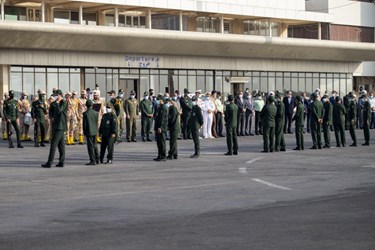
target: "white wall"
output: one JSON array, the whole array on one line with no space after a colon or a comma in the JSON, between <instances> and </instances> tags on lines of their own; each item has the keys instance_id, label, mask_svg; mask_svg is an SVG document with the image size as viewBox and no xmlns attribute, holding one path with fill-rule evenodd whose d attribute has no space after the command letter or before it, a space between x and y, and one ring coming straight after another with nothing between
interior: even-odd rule
<instances>
[{"instance_id":1,"label":"white wall","mask_svg":"<svg viewBox=\"0 0 375 250\"><path fill-rule=\"evenodd\" d=\"M315 11L324 13L328 13L328 0L307 0L306 2L305 0L306 7L306 11Z\"/></svg>"},{"instance_id":2,"label":"white wall","mask_svg":"<svg viewBox=\"0 0 375 250\"><path fill-rule=\"evenodd\" d=\"M354 73L355 76L375 76L375 62L363 62L357 69Z\"/></svg>"}]
</instances>

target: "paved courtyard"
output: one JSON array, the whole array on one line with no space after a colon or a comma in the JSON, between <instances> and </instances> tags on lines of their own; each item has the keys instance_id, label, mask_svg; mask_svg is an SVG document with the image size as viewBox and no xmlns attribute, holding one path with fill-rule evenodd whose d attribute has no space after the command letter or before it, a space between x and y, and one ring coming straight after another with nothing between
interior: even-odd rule
<instances>
[{"instance_id":1,"label":"paved courtyard","mask_svg":"<svg viewBox=\"0 0 375 250\"><path fill-rule=\"evenodd\" d=\"M156 155L156 143L122 143L115 148L114 165L84 166L88 161L86 146L67 146L66 166L62 168L43 169L39 166L46 161L49 148L34 148L32 142L25 144L25 149L8 149L5 141L0 142L0 249L375 249L375 130L371 130L373 146L352 148L333 148L325 150L308 150L297 152L291 150L295 145L294 135L286 135L287 152L262 154L262 137L239 137L239 156L223 156L226 151L225 138L201 141L202 156L197 159L190 159L193 149L193 141L179 141L179 159L165 162L153 162ZM305 148L311 148L311 134L305 134ZM359 144L363 144L363 131L357 131ZM331 138L335 146L334 133ZM348 133L347 140L351 143Z\"/></svg>"}]
</instances>

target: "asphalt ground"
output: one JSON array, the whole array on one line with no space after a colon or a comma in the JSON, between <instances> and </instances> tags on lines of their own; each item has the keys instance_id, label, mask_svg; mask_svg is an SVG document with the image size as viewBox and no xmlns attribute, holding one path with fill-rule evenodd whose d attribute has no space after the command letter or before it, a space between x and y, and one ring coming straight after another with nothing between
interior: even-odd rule
<instances>
[{"instance_id":1,"label":"asphalt ground","mask_svg":"<svg viewBox=\"0 0 375 250\"><path fill-rule=\"evenodd\" d=\"M371 147L362 146L317 150L291 151L295 146L294 135L286 135L287 152L262 154L262 140L260 136L239 137L239 156L223 156L227 150L225 138L201 140L201 157L195 160L189 157L193 152L193 141L179 141L179 159L165 162L154 162L157 150L155 142L151 142L123 143L116 146L114 164L110 165L84 166L89 161L85 145L66 146L66 164L64 168L43 169L39 166L46 161L49 148L34 148L32 142L24 142L25 149L8 149L6 141L0 141L0 249L375 249L375 131L371 129ZM311 148L311 135L305 133L305 148ZM357 130L359 144L363 144L363 131ZM334 134L331 133L332 145L335 145ZM352 143L347 133L347 144Z\"/></svg>"}]
</instances>

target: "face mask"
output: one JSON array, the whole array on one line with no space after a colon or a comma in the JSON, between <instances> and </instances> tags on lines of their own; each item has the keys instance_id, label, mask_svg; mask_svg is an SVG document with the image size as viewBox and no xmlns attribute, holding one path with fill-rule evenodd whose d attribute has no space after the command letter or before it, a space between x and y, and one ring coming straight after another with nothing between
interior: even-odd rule
<instances>
[{"instance_id":1,"label":"face mask","mask_svg":"<svg viewBox=\"0 0 375 250\"><path fill-rule=\"evenodd\" d=\"M122 98L123 98L124 94L119 94L119 97Z\"/></svg>"},{"instance_id":2,"label":"face mask","mask_svg":"<svg viewBox=\"0 0 375 250\"><path fill-rule=\"evenodd\" d=\"M155 102L157 106L158 105L159 107L160 103L160 100L156 100Z\"/></svg>"},{"instance_id":3,"label":"face mask","mask_svg":"<svg viewBox=\"0 0 375 250\"><path fill-rule=\"evenodd\" d=\"M196 104L195 100L194 102L193 100L192 105L195 106Z\"/></svg>"},{"instance_id":4,"label":"face mask","mask_svg":"<svg viewBox=\"0 0 375 250\"><path fill-rule=\"evenodd\" d=\"M325 103L326 102L326 98L323 98L322 101L323 102Z\"/></svg>"},{"instance_id":5,"label":"face mask","mask_svg":"<svg viewBox=\"0 0 375 250\"><path fill-rule=\"evenodd\" d=\"M373 96L371 96L368 98L373 99Z\"/></svg>"},{"instance_id":6,"label":"face mask","mask_svg":"<svg viewBox=\"0 0 375 250\"><path fill-rule=\"evenodd\" d=\"M181 94L177 96L180 98L183 96Z\"/></svg>"},{"instance_id":7,"label":"face mask","mask_svg":"<svg viewBox=\"0 0 375 250\"><path fill-rule=\"evenodd\" d=\"M112 95L109 95L108 98L110 100L113 98Z\"/></svg>"},{"instance_id":8,"label":"face mask","mask_svg":"<svg viewBox=\"0 0 375 250\"><path fill-rule=\"evenodd\" d=\"M149 98L149 96L144 96L144 100L148 100Z\"/></svg>"},{"instance_id":9,"label":"face mask","mask_svg":"<svg viewBox=\"0 0 375 250\"><path fill-rule=\"evenodd\" d=\"M348 101L351 102L353 101L353 98L348 98Z\"/></svg>"},{"instance_id":10,"label":"face mask","mask_svg":"<svg viewBox=\"0 0 375 250\"><path fill-rule=\"evenodd\" d=\"M111 108L106 108L106 112L109 113L111 112Z\"/></svg>"},{"instance_id":11,"label":"face mask","mask_svg":"<svg viewBox=\"0 0 375 250\"><path fill-rule=\"evenodd\" d=\"M27 99L27 96L23 96L23 99Z\"/></svg>"},{"instance_id":12,"label":"face mask","mask_svg":"<svg viewBox=\"0 0 375 250\"><path fill-rule=\"evenodd\" d=\"M135 98L135 95L131 95L130 98L133 99Z\"/></svg>"},{"instance_id":13,"label":"face mask","mask_svg":"<svg viewBox=\"0 0 375 250\"><path fill-rule=\"evenodd\" d=\"M165 108L169 108L170 106L170 104L169 103L165 103L164 106Z\"/></svg>"},{"instance_id":14,"label":"face mask","mask_svg":"<svg viewBox=\"0 0 375 250\"><path fill-rule=\"evenodd\" d=\"M239 95L239 98L243 98L243 95Z\"/></svg>"},{"instance_id":15,"label":"face mask","mask_svg":"<svg viewBox=\"0 0 375 250\"><path fill-rule=\"evenodd\" d=\"M172 100L176 101L177 100L177 96L173 96L172 99Z\"/></svg>"}]
</instances>

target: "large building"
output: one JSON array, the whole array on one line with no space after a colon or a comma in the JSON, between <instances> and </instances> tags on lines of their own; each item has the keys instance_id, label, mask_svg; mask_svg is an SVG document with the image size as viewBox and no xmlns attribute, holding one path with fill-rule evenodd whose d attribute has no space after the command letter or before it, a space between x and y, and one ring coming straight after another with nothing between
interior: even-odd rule
<instances>
[{"instance_id":1,"label":"large building","mask_svg":"<svg viewBox=\"0 0 375 250\"><path fill-rule=\"evenodd\" d=\"M122 88L128 92L134 89L138 95L152 87L155 93L187 88L192 91L200 88L203 92L215 89L226 93L234 93L244 88L257 89L261 91L280 90L304 91L310 93L317 88L330 91L334 89L343 94L364 85L367 90L375 89L375 62L375 33L375 1L325 0L94 0L77 1L56 0L1 0L0 37L0 94L11 89L19 93L24 90L32 95L39 89L46 89L49 95L55 86L65 91L92 88L98 84L102 92Z\"/></svg>"}]
</instances>

